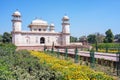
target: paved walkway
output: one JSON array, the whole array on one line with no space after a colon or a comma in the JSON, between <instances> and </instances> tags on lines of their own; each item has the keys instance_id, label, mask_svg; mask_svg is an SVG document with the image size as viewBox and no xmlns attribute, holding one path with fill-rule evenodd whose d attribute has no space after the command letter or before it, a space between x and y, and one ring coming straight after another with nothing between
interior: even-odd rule
<instances>
[{"instance_id":1,"label":"paved walkway","mask_svg":"<svg viewBox=\"0 0 120 80\"><path fill-rule=\"evenodd\" d=\"M117 54L113 53L115 54L107 53L95 52L95 56L94 54L95 58L98 58L112 61L119 61L119 54ZM78 54L79 56L83 56L90 57L90 52L88 51L82 51L78 50ZM73 54L74 55L75 54L74 49L68 49L68 54ZM64 53L65 51L65 49L59 49L59 52ZM56 52L58 51L56 50L55 50Z\"/></svg>"}]
</instances>

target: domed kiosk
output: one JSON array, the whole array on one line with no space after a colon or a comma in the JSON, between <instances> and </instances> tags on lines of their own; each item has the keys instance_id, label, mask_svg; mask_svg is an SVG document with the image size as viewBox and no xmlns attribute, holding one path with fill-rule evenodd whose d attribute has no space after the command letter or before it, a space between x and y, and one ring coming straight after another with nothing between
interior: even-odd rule
<instances>
[{"instance_id":1,"label":"domed kiosk","mask_svg":"<svg viewBox=\"0 0 120 80\"><path fill-rule=\"evenodd\" d=\"M37 18L38 19L33 20L29 26L27 27L29 27L31 31L47 31L48 25L47 21L42 20Z\"/></svg>"},{"instance_id":2,"label":"domed kiosk","mask_svg":"<svg viewBox=\"0 0 120 80\"><path fill-rule=\"evenodd\" d=\"M12 16L21 16L21 14L17 9L13 14Z\"/></svg>"}]
</instances>

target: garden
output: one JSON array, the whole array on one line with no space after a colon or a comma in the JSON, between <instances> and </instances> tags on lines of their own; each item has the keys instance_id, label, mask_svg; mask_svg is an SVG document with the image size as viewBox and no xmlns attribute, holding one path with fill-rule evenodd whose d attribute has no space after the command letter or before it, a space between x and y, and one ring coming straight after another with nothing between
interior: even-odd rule
<instances>
[{"instance_id":1,"label":"garden","mask_svg":"<svg viewBox=\"0 0 120 80\"><path fill-rule=\"evenodd\" d=\"M59 57L54 54L53 54L49 52L44 52L32 51L22 50L16 51L16 46L15 46L12 44L0 44L0 80L117 80L117 78L115 77L110 76L105 73L96 71L87 66L76 64L68 58L69 59L64 59L64 57L62 56Z\"/></svg>"}]
</instances>

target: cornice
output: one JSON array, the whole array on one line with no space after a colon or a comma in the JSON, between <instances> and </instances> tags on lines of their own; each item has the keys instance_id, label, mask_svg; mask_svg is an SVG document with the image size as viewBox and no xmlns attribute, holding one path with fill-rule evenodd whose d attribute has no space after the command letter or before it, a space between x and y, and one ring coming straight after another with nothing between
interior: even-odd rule
<instances>
[{"instance_id":1,"label":"cornice","mask_svg":"<svg viewBox=\"0 0 120 80\"><path fill-rule=\"evenodd\" d=\"M10 20L12 21L19 22L23 22L20 20Z\"/></svg>"}]
</instances>

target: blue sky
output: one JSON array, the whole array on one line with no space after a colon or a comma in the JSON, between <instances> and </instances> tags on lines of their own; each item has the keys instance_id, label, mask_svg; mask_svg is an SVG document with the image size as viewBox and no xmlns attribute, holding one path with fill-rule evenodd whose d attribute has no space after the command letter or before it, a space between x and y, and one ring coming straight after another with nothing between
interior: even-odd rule
<instances>
[{"instance_id":1,"label":"blue sky","mask_svg":"<svg viewBox=\"0 0 120 80\"><path fill-rule=\"evenodd\" d=\"M11 16L13 12L17 9L21 12L22 16L22 30L29 30L29 28L27 27L35 17L41 18L44 20L48 21L49 25L50 23L54 23L55 24L55 28L57 32L61 32L62 27L61 24L62 20L61 22L62 17L66 14L68 15L70 19L70 23L71 35L77 37L79 37L83 35L86 35L98 32L104 34L106 30L111 29L114 34L120 34L120 0L1 0L0 5L0 34L2 34L5 32L10 32L12 29L12 24L11 22L12 16Z\"/></svg>"}]
</instances>

